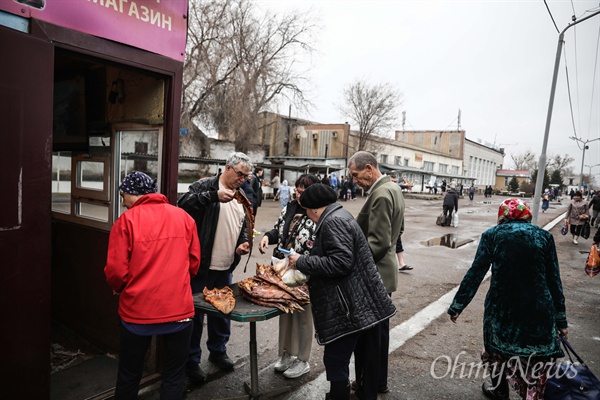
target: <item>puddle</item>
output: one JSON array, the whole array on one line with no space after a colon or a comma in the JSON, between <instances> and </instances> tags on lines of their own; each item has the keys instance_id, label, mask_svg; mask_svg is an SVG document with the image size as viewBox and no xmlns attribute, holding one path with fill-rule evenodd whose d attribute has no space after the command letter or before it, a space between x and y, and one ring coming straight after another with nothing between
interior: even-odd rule
<instances>
[{"instance_id":1,"label":"puddle","mask_svg":"<svg viewBox=\"0 0 600 400\"><path fill-rule=\"evenodd\" d=\"M440 237L427 240L428 241L421 242L423 245L431 247L432 246L443 246L455 249L463 246L466 244L473 242L473 239L469 239L461 240L458 239L457 235L453 234L447 234Z\"/></svg>"}]
</instances>

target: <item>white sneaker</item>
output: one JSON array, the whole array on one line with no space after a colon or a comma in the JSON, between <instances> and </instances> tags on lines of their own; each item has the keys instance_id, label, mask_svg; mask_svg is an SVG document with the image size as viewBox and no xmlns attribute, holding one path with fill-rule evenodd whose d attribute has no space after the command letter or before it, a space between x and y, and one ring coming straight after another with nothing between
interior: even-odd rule
<instances>
[{"instance_id":1,"label":"white sneaker","mask_svg":"<svg viewBox=\"0 0 600 400\"><path fill-rule=\"evenodd\" d=\"M576 244L578 244L578 241L575 239L573 239L573 243Z\"/></svg>"},{"instance_id":2,"label":"white sneaker","mask_svg":"<svg viewBox=\"0 0 600 400\"><path fill-rule=\"evenodd\" d=\"M289 369L292 365L295 360L295 357L290 356L288 353L284 352L284 353L280 360L275 364L274 369L277 372L283 372Z\"/></svg>"},{"instance_id":3,"label":"white sneaker","mask_svg":"<svg viewBox=\"0 0 600 400\"><path fill-rule=\"evenodd\" d=\"M295 359L291 367L283 373L284 377L292 379L297 378L309 372L310 370L310 366L308 362L302 361L298 359Z\"/></svg>"}]
</instances>

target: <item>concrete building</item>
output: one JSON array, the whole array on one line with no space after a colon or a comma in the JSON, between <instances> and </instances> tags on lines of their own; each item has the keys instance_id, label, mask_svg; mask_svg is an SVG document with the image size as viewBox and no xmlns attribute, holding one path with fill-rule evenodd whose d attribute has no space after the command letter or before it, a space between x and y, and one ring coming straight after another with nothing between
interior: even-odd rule
<instances>
[{"instance_id":1,"label":"concrete building","mask_svg":"<svg viewBox=\"0 0 600 400\"><path fill-rule=\"evenodd\" d=\"M475 177L475 184L478 189L482 189L489 185L496 186L496 172L503 167L504 149L489 144L483 144L479 141L476 142L465 138L464 145L464 165L463 169L464 175Z\"/></svg>"},{"instance_id":2,"label":"concrete building","mask_svg":"<svg viewBox=\"0 0 600 400\"><path fill-rule=\"evenodd\" d=\"M509 183L515 176L520 186L526 183L531 183L531 175L529 170L501 170L496 171L496 176L495 189L501 191L505 191L509 192Z\"/></svg>"},{"instance_id":3,"label":"concrete building","mask_svg":"<svg viewBox=\"0 0 600 400\"><path fill-rule=\"evenodd\" d=\"M489 144L483 144L466 138L466 132L462 130L457 131L395 131L396 139L403 143L432 151L443 157L424 161L422 169L432 171L441 176L449 176L468 187L473 181L478 189L482 189L486 186L495 184L495 170L502 168L504 153L503 149ZM460 160L459 172L456 171L457 164L451 160Z\"/></svg>"}]
</instances>

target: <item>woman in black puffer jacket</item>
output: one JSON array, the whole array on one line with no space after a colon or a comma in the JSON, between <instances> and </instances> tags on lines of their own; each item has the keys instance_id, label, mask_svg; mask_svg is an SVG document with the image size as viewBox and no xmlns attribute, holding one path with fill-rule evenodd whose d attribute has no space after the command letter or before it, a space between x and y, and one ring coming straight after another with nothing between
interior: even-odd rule
<instances>
[{"instance_id":1,"label":"woman in black puffer jacket","mask_svg":"<svg viewBox=\"0 0 600 400\"><path fill-rule=\"evenodd\" d=\"M350 391L349 378L349 361L359 336L371 329L377 329L380 322L393 316L396 311L379 275L368 244L359 226L351 214L336 203L337 196L334 190L324 184L314 184L307 188L302 195L302 206L307 209L307 216L317 223L315 241L310 255L291 255L290 262L300 271L310 276L308 283L313 313L313 317L318 343L325 346L323 359L331 389L326 398L334 400L349 398Z\"/></svg>"}]
</instances>

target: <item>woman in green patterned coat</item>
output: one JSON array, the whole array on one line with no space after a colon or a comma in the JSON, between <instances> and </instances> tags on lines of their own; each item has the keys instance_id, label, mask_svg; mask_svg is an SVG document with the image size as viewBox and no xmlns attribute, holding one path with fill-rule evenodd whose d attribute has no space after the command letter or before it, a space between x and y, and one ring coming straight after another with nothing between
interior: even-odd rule
<instances>
[{"instance_id":1,"label":"woman in green patterned coat","mask_svg":"<svg viewBox=\"0 0 600 400\"><path fill-rule=\"evenodd\" d=\"M542 399L546 382L546 373L553 358L563 356L556 335L568 336L566 313L559 268L553 236L549 232L530 223L532 215L528 205L520 199L512 198L501 203L498 215L498 225L483 232L472 266L465 275L450 307L448 313L454 322L471 301L491 266L491 282L485 301L483 328L485 348L481 358L490 368L492 383L484 382L482 389L485 396L492 399L509 399L509 382L523 399L533 400ZM542 363L536 365L539 369L534 369L532 363Z\"/></svg>"}]
</instances>

